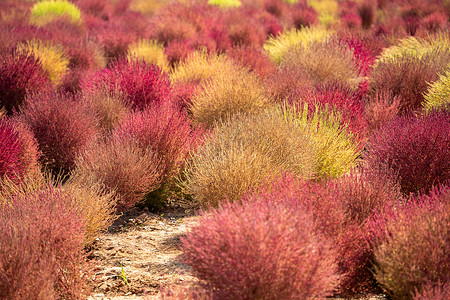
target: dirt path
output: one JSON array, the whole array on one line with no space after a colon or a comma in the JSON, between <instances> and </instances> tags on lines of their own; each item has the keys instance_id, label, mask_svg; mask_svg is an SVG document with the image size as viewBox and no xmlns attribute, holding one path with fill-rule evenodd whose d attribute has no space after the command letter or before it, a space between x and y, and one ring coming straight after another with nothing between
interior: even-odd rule
<instances>
[{"instance_id":1,"label":"dirt path","mask_svg":"<svg viewBox=\"0 0 450 300\"><path fill-rule=\"evenodd\" d=\"M190 224L194 223L195 217L191 216L182 210L159 215L152 214L147 211L133 210L120 217L109 230L109 232L101 236L96 242L93 247L92 257L99 261L99 266L95 273L97 282L90 300L99 299L109 300L130 299L159 299L160 286L170 284L181 284L197 280L190 275L189 269L179 261L179 256L181 252L178 248L180 235L184 234ZM122 276L121 262L129 284L128 286Z\"/></svg>"}]
</instances>

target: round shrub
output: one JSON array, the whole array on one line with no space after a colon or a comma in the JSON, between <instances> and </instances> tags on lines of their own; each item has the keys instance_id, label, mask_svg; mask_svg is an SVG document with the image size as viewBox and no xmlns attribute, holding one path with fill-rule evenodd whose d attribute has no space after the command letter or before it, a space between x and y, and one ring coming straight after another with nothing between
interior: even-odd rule
<instances>
[{"instance_id":1,"label":"round shrub","mask_svg":"<svg viewBox=\"0 0 450 300\"><path fill-rule=\"evenodd\" d=\"M121 60L114 63L109 67L96 72L92 77L86 79L82 84L82 89L93 93L98 90L106 90L110 92L120 91L125 98L127 103L137 110L141 110L149 106L162 103L170 100L172 88L168 76L162 73L160 68L142 61L129 60Z\"/></svg>"},{"instance_id":2,"label":"round shrub","mask_svg":"<svg viewBox=\"0 0 450 300\"><path fill-rule=\"evenodd\" d=\"M71 204L72 198L53 187L28 193L18 193L7 198L0 198L0 234L1 238L0 249L0 297L7 300L20 299L78 299L87 297L89 293L90 278L89 267L84 254L84 225L79 213Z\"/></svg>"},{"instance_id":3,"label":"round shrub","mask_svg":"<svg viewBox=\"0 0 450 300\"><path fill-rule=\"evenodd\" d=\"M234 114L257 112L267 107L271 104L271 99L266 91L262 81L256 74L250 72L245 68L236 67L229 70L216 70L216 76L202 83L200 92L194 95L189 109L192 114L194 121L210 126L219 120L224 120Z\"/></svg>"},{"instance_id":4,"label":"round shrub","mask_svg":"<svg viewBox=\"0 0 450 300\"><path fill-rule=\"evenodd\" d=\"M291 48L297 45L302 46L306 46L310 44L310 43L323 41L331 36L331 32L327 30L320 27L304 27L299 30L295 29L289 30L284 32L278 36L269 38L265 44L264 49L268 51L269 57L277 63L281 63L282 57L291 51Z\"/></svg>"},{"instance_id":5,"label":"round shrub","mask_svg":"<svg viewBox=\"0 0 450 300\"><path fill-rule=\"evenodd\" d=\"M296 68L315 83L326 83L337 82L343 85L347 85L353 88L357 88L361 80L360 76L358 63L354 56L353 52L347 45L334 40L322 42L311 42L306 45L298 44L291 47L290 50L283 55L280 62L281 68Z\"/></svg>"},{"instance_id":6,"label":"round shrub","mask_svg":"<svg viewBox=\"0 0 450 300\"><path fill-rule=\"evenodd\" d=\"M26 124L34 135L38 143L40 152L42 152L41 161L43 165L55 174L69 172L74 166L75 157L85 148L89 141L96 137L99 132L98 127L98 121L91 108L77 98L69 94L60 93L50 90L46 90L41 92L31 94L27 97L26 102L21 111L17 116L18 120Z\"/></svg>"},{"instance_id":7,"label":"round shrub","mask_svg":"<svg viewBox=\"0 0 450 300\"><path fill-rule=\"evenodd\" d=\"M414 293L420 293L422 289L431 283L436 288L439 282L448 282L450 271L450 226L450 188L446 186L432 192L430 197L424 196L414 199L414 203L408 206L387 222L385 239L375 251L375 275L377 280L388 293L397 299L412 299Z\"/></svg>"},{"instance_id":8,"label":"round shrub","mask_svg":"<svg viewBox=\"0 0 450 300\"><path fill-rule=\"evenodd\" d=\"M316 173L319 177L337 177L346 172L350 171L355 164L361 150L353 135L344 124L342 120L342 115L337 111L331 109L326 106L321 107L317 106L311 107L306 103L298 109L296 106L290 107L283 107L282 112L284 118L300 126L304 127L308 135L314 143L316 151L317 166Z\"/></svg>"},{"instance_id":9,"label":"round shrub","mask_svg":"<svg viewBox=\"0 0 450 300\"><path fill-rule=\"evenodd\" d=\"M450 154L450 112L441 111L443 112L433 112L425 116L414 116L408 115L399 117L395 119L375 132L370 140L363 157L368 167L396 177L400 184L402 192L406 195L413 193L423 192L425 193L438 184L450 180L450 162L448 158Z\"/></svg>"},{"instance_id":10,"label":"round shrub","mask_svg":"<svg viewBox=\"0 0 450 300\"><path fill-rule=\"evenodd\" d=\"M159 157L154 153L153 149L140 147L139 142L131 138L124 140L114 133L104 140L99 140L90 144L85 151L80 154L76 161L76 166L74 173L83 178L91 178L96 182L103 184L108 192L116 192L118 197L116 207L117 211L123 211L133 206L144 199L144 196L160 187L160 180L164 166Z\"/></svg>"},{"instance_id":11,"label":"round shrub","mask_svg":"<svg viewBox=\"0 0 450 300\"><path fill-rule=\"evenodd\" d=\"M423 105L426 111L430 111L436 109L443 109L450 110L450 70L447 70L444 74L440 76L439 80L436 81L430 85L425 95L424 96L424 100Z\"/></svg>"},{"instance_id":12,"label":"round shrub","mask_svg":"<svg viewBox=\"0 0 450 300\"><path fill-rule=\"evenodd\" d=\"M56 20L61 17L66 17L71 22L76 23L80 22L81 14L80 9L71 2L64 0L51 0L49 1L39 1L38 3L34 4L31 10L31 23L38 26L42 26L48 23Z\"/></svg>"},{"instance_id":13,"label":"round shrub","mask_svg":"<svg viewBox=\"0 0 450 300\"><path fill-rule=\"evenodd\" d=\"M199 139L203 133L203 129L195 129L191 126L191 122L185 113L173 108L169 105L162 105L164 106L150 107L144 111L133 114L120 123L113 133L125 142L129 139L137 141L140 147L144 149L152 149L157 157L161 160L164 169L162 169L160 181L165 183L178 173L182 168L186 160L199 143Z\"/></svg>"},{"instance_id":14,"label":"round shrub","mask_svg":"<svg viewBox=\"0 0 450 300\"><path fill-rule=\"evenodd\" d=\"M290 171L300 176L311 177L315 173L317 166L316 150L306 129L297 125L295 121L287 119L276 109L253 115L238 115L233 117L227 122L219 122L211 135L206 138L204 143L188 162L185 174L186 178L185 187L187 193L193 195L194 200L204 207L217 206L226 199L233 201L238 201L246 191L259 185L262 181L277 175L283 172Z\"/></svg>"},{"instance_id":15,"label":"round shrub","mask_svg":"<svg viewBox=\"0 0 450 300\"><path fill-rule=\"evenodd\" d=\"M16 123L0 118L0 179L7 177L15 182L25 177L25 176L38 168L38 161L39 153L37 148L37 144L31 132L22 124Z\"/></svg>"},{"instance_id":16,"label":"round shrub","mask_svg":"<svg viewBox=\"0 0 450 300\"><path fill-rule=\"evenodd\" d=\"M200 217L196 226L182 238L183 251L183 259L192 268L195 275L213 288L214 299L298 299L321 298L331 294L339 279L336 271L335 254L330 243L322 236L314 233L314 224L311 212L306 208L290 203L288 199L279 199L276 203L262 197L246 201L242 204L226 204Z\"/></svg>"},{"instance_id":17,"label":"round shrub","mask_svg":"<svg viewBox=\"0 0 450 300\"><path fill-rule=\"evenodd\" d=\"M17 45L17 52L26 55L33 54L34 57L38 59L43 69L47 74L49 78L54 84L58 85L62 81L64 76L68 70L69 60L66 55L64 50L61 46L52 44L51 42L46 42L38 40L32 40Z\"/></svg>"},{"instance_id":18,"label":"round shrub","mask_svg":"<svg viewBox=\"0 0 450 300\"><path fill-rule=\"evenodd\" d=\"M34 57L33 54L24 54L13 52L3 55L0 57L0 106L7 110L8 114L12 114L13 110L18 110L25 98L27 91L37 90L46 85L48 81L47 76L41 66L39 60Z\"/></svg>"},{"instance_id":19,"label":"round shrub","mask_svg":"<svg viewBox=\"0 0 450 300\"><path fill-rule=\"evenodd\" d=\"M403 113L409 110L416 110L421 109L424 104L424 95L428 89L430 83L439 79L439 74L445 71L450 61L450 48L439 48L428 51L421 55L411 56L405 55L380 62L373 67L369 82L369 87L372 93L383 91L391 92L393 96L398 96L400 100L400 112Z\"/></svg>"},{"instance_id":20,"label":"round shrub","mask_svg":"<svg viewBox=\"0 0 450 300\"><path fill-rule=\"evenodd\" d=\"M142 60L149 64L153 64L161 68L165 72L169 72L169 63L166 55L164 52L164 47L160 44L155 41L151 40L141 40L137 42L130 45L129 47L127 56L128 60L136 59L138 60Z\"/></svg>"}]
</instances>

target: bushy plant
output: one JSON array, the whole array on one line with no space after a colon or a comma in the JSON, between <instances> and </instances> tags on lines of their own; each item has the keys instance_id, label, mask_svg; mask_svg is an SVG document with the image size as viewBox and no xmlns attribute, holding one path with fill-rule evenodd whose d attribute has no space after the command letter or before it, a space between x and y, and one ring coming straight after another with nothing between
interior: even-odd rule
<instances>
[{"instance_id":1,"label":"bushy plant","mask_svg":"<svg viewBox=\"0 0 450 300\"><path fill-rule=\"evenodd\" d=\"M153 64L161 68L163 71L168 72L169 70L169 63L166 56L164 52L164 47L160 44L154 41L145 40L141 40L129 46L127 57L130 61L132 59L143 60L149 64Z\"/></svg>"},{"instance_id":2,"label":"bushy plant","mask_svg":"<svg viewBox=\"0 0 450 300\"><path fill-rule=\"evenodd\" d=\"M14 109L19 109L23 102L26 94L28 90L36 90L47 84L48 80L47 76L41 66L39 60L35 59L33 55L23 54L12 52L2 56L0 62L0 107L4 107L10 115Z\"/></svg>"},{"instance_id":3,"label":"bushy plant","mask_svg":"<svg viewBox=\"0 0 450 300\"><path fill-rule=\"evenodd\" d=\"M400 184L402 192L406 195L419 192L427 192L434 186L450 179L450 163L447 158L450 153L450 113L443 111L441 112L434 112L424 116L412 116L410 115L399 117L395 119L375 132L370 140L363 157L369 168L375 169L380 169L387 174L391 174L396 177Z\"/></svg>"},{"instance_id":4,"label":"bushy plant","mask_svg":"<svg viewBox=\"0 0 450 300\"><path fill-rule=\"evenodd\" d=\"M92 178L97 182L104 185L107 191L112 192L116 192L118 197L116 208L119 212L134 206L137 203L143 200L144 196L160 187L160 183L161 173L164 168L159 157L154 152L152 149L140 147L138 141L131 139L124 140L115 134L113 134L103 140L99 140L90 144L85 151L80 154L76 161L76 167L74 171L78 176Z\"/></svg>"},{"instance_id":5,"label":"bushy plant","mask_svg":"<svg viewBox=\"0 0 450 300\"><path fill-rule=\"evenodd\" d=\"M280 64L282 68L297 68L313 81L317 83L323 83L338 82L341 84L356 88L361 80L359 72L359 67L352 51L347 45L332 40L324 42L312 42L306 46L299 44L291 47L289 52L286 52L281 58Z\"/></svg>"},{"instance_id":6,"label":"bushy plant","mask_svg":"<svg viewBox=\"0 0 450 300\"><path fill-rule=\"evenodd\" d=\"M69 1L63 0L50 0L48 1L40 1L34 4L31 10L31 23L32 23L38 26L42 26L57 19L61 17L67 17L68 20L75 23L80 23L81 13L78 7Z\"/></svg>"},{"instance_id":7,"label":"bushy plant","mask_svg":"<svg viewBox=\"0 0 450 300\"><path fill-rule=\"evenodd\" d=\"M196 81L200 83L220 74L225 73L233 69L235 64L225 55L220 55L208 54L204 51L196 51L191 54L172 71L170 75L172 82L192 82Z\"/></svg>"},{"instance_id":8,"label":"bushy plant","mask_svg":"<svg viewBox=\"0 0 450 300\"><path fill-rule=\"evenodd\" d=\"M307 76L303 72L297 68L281 68L283 69L278 69L272 74L266 78L267 88L271 95L274 101L278 103L282 103L288 100L294 99L298 99L305 91L314 89L315 83Z\"/></svg>"},{"instance_id":9,"label":"bushy plant","mask_svg":"<svg viewBox=\"0 0 450 300\"><path fill-rule=\"evenodd\" d=\"M436 109L443 109L450 110L450 70L446 70L445 73L440 76L438 80L429 85L427 92L424 96L424 100L423 105L426 111L430 111Z\"/></svg>"},{"instance_id":10,"label":"bushy plant","mask_svg":"<svg viewBox=\"0 0 450 300\"><path fill-rule=\"evenodd\" d=\"M422 287L430 283L435 287L440 282L448 282L450 271L450 254L449 229L450 215L449 211L450 189L447 185L433 191L430 196L421 196L403 210L398 212L396 216L387 222L385 239L375 251L376 264L375 269L375 275L377 280L387 292L397 299L413 299L413 293L421 293Z\"/></svg>"},{"instance_id":11,"label":"bushy plant","mask_svg":"<svg viewBox=\"0 0 450 300\"><path fill-rule=\"evenodd\" d=\"M338 1L334 0L307 0L307 4L316 10L318 14L318 19L320 23L326 26L328 26L333 24L337 22L337 13L339 6L339 5Z\"/></svg>"},{"instance_id":12,"label":"bushy plant","mask_svg":"<svg viewBox=\"0 0 450 300\"><path fill-rule=\"evenodd\" d=\"M197 123L205 124L210 127L218 120L224 120L234 114L243 113L252 113L257 112L267 107L271 104L271 99L266 91L262 81L256 74L252 73L247 68L236 67L229 70L216 70L216 76L204 82L201 86L201 91L192 97L192 102L189 108L193 118Z\"/></svg>"},{"instance_id":13,"label":"bushy plant","mask_svg":"<svg viewBox=\"0 0 450 300\"><path fill-rule=\"evenodd\" d=\"M7 177L16 182L20 180L27 175L38 169L38 163L39 153L37 148L37 144L31 132L22 124L4 119L0 118L0 179L3 179Z\"/></svg>"},{"instance_id":14,"label":"bushy plant","mask_svg":"<svg viewBox=\"0 0 450 300\"><path fill-rule=\"evenodd\" d=\"M222 8L232 8L241 6L241 1L237 0L208 0L208 4L212 5L216 5Z\"/></svg>"},{"instance_id":15,"label":"bushy plant","mask_svg":"<svg viewBox=\"0 0 450 300\"><path fill-rule=\"evenodd\" d=\"M450 298L450 285L448 281L445 282L436 284L428 283L424 285L421 287L421 291L419 292L414 293L414 295L413 300L445 300L449 298Z\"/></svg>"},{"instance_id":16,"label":"bushy plant","mask_svg":"<svg viewBox=\"0 0 450 300\"><path fill-rule=\"evenodd\" d=\"M84 225L78 211L70 205L72 200L70 196L56 189L49 188L31 193L19 193L8 198L0 200L0 229L2 240L0 244L0 298L5 299L78 299L89 295L89 272L83 251L84 241Z\"/></svg>"},{"instance_id":17,"label":"bushy plant","mask_svg":"<svg viewBox=\"0 0 450 300\"><path fill-rule=\"evenodd\" d=\"M136 11L141 13L142 14L147 15L151 15L153 14L163 7L168 4L166 1L162 0L131 0L129 4L129 9L132 11Z\"/></svg>"},{"instance_id":18,"label":"bushy plant","mask_svg":"<svg viewBox=\"0 0 450 300\"><path fill-rule=\"evenodd\" d=\"M299 102L309 103L308 104L310 108L325 106L340 113L342 117L342 125L347 127L349 131L353 134L356 143L363 147L368 135L368 128L364 112L364 104L361 96L358 92L354 91L347 87L334 83L331 84L319 85L314 90L304 94L299 97Z\"/></svg>"},{"instance_id":19,"label":"bushy plant","mask_svg":"<svg viewBox=\"0 0 450 300\"><path fill-rule=\"evenodd\" d=\"M99 27L95 32L95 36L100 46L108 66L114 65L119 60L123 59L126 55L129 47L132 43L136 42L137 38L136 33L130 32L125 26L121 27L120 24L111 23L106 26L104 25Z\"/></svg>"},{"instance_id":20,"label":"bushy plant","mask_svg":"<svg viewBox=\"0 0 450 300\"><path fill-rule=\"evenodd\" d=\"M330 295L339 279L336 271L335 254L330 243L322 236L315 234L313 218L309 209L288 202L290 199L279 199L275 202L261 195L243 203L226 204L215 210L201 216L199 222L182 240L184 261L192 267L195 275L213 287L214 299L229 299L230 297L238 299L305 299Z\"/></svg>"},{"instance_id":21,"label":"bushy plant","mask_svg":"<svg viewBox=\"0 0 450 300\"><path fill-rule=\"evenodd\" d=\"M317 175L320 177L327 176L336 177L350 170L354 166L359 155L360 148L354 140L352 133L348 131L347 127L342 125L342 117L340 113L325 106L321 108L317 107L310 109L306 103L303 107L295 108L285 107L282 109L283 117L306 128L308 134L314 142L317 153Z\"/></svg>"},{"instance_id":22,"label":"bushy plant","mask_svg":"<svg viewBox=\"0 0 450 300\"><path fill-rule=\"evenodd\" d=\"M248 68L251 71L257 74L262 78L269 75L274 73L276 68L274 63L256 47L247 47L243 46L241 47L234 47L227 52L227 55L241 65Z\"/></svg>"},{"instance_id":23,"label":"bushy plant","mask_svg":"<svg viewBox=\"0 0 450 300\"><path fill-rule=\"evenodd\" d=\"M191 122L185 113L173 108L169 105L163 105L161 106L148 108L147 110L133 114L121 122L114 132L120 138L125 142L130 138L138 142L139 146L144 149L152 149L164 167L161 171L161 175L160 182L165 183L178 173L183 166L190 153L195 149L203 132L201 128L194 129L191 125Z\"/></svg>"},{"instance_id":24,"label":"bushy plant","mask_svg":"<svg viewBox=\"0 0 450 300\"><path fill-rule=\"evenodd\" d=\"M161 69L153 65L148 64L144 61L126 60L122 60L113 64L109 67L98 71L93 75L85 80L82 84L83 90L93 93L100 90L106 90L112 93L116 91L120 91L125 100L133 109L140 110L144 109L149 106L158 104L169 101L171 96L171 85L168 76L161 72Z\"/></svg>"},{"instance_id":25,"label":"bushy plant","mask_svg":"<svg viewBox=\"0 0 450 300\"><path fill-rule=\"evenodd\" d=\"M430 83L439 79L439 74L445 70L450 62L450 48L445 49L441 49L431 50L423 55L411 56L400 56L394 59L380 62L375 65L372 71L369 83L372 92L383 91L388 91L392 92L393 96L399 96L401 102L400 111L403 112L410 110L416 110L422 107L424 100L424 94L427 90Z\"/></svg>"},{"instance_id":26,"label":"bushy plant","mask_svg":"<svg viewBox=\"0 0 450 300\"><path fill-rule=\"evenodd\" d=\"M42 155L40 159L44 166L55 174L62 172L67 173L74 167L75 158L80 151L84 150L89 141L96 137L98 133L98 120L88 106L72 95L60 93L50 90L45 90L40 92L31 94L27 97L26 102L17 118L22 122L27 125L36 138Z\"/></svg>"},{"instance_id":27,"label":"bushy plant","mask_svg":"<svg viewBox=\"0 0 450 300\"><path fill-rule=\"evenodd\" d=\"M43 69L48 75L50 80L55 84L59 84L62 80L64 76L68 69L69 64L69 60L66 55L64 49L60 46L52 43L39 40L32 40L22 44L17 45L17 49L18 53L23 53L24 55L31 54L38 59Z\"/></svg>"},{"instance_id":28,"label":"bushy plant","mask_svg":"<svg viewBox=\"0 0 450 300\"><path fill-rule=\"evenodd\" d=\"M233 117L227 122L220 122L204 143L188 162L185 174L186 179L184 186L187 193L193 195L194 201L204 207L217 206L225 200L238 201L246 191L259 185L262 181L287 171L309 178L316 172L316 151L308 133L302 126L298 126L294 120L284 118L278 110L270 110L259 114L249 115L238 115Z\"/></svg>"},{"instance_id":29,"label":"bushy plant","mask_svg":"<svg viewBox=\"0 0 450 300\"><path fill-rule=\"evenodd\" d=\"M401 105L401 101L399 96L394 96L392 91L378 91L374 94L369 94L365 102L365 112L366 118L370 132L374 131L395 118L399 114Z\"/></svg>"},{"instance_id":30,"label":"bushy plant","mask_svg":"<svg viewBox=\"0 0 450 300\"><path fill-rule=\"evenodd\" d=\"M297 45L302 46L306 46L314 42L318 42L323 41L330 37L332 33L328 30L324 29L320 27L304 27L299 30L295 29L288 30L277 36L269 38L265 44L264 48L268 53L269 57L277 63L281 62L283 56L290 52L291 48Z\"/></svg>"},{"instance_id":31,"label":"bushy plant","mask_svg":"<svg viewBox=\"0 0 450 300\"><path fill-rule=\"evenodd\" d=\"M104 89L100 89L96 90L91 93L87 92L83 94L81 101L85 102L87 106L89 106L98 118L99 123L99 127L104 134L112 131L125 117L132 113L131 105L129 105L120 91L110 91L106 88Z\"/></svg>"}]
</instances>

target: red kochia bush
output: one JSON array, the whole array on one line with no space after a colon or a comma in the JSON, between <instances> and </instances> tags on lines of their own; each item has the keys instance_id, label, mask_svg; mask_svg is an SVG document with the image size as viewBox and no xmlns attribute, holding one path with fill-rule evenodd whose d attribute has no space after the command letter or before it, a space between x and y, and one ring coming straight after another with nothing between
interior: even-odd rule
<instances>
[{"instance_id":1,"label":"red kochia bush","mask_svg":"<svg viewBox=\"0 0 450 300\"><path fill-rule=\"evenodd\" d=\"M23 125L14 123L0 118L0 180L6 176L15 181L23 177L34 168L36 168L38 164L38 155L37 144L33 136Z\"/></svg>"},{"instance_id":2,"label":"red kochia bush","mask_svg":"<svg viewBox=\"0 0 450 300\"><path fill-rule=\"evenodd\" d=\"M35 59L32 55L11 52L1 56L0 61L0 108L4 107L10 115L14 109L18 109L22 104L28 90L36 90L40 88L48 82L48 78L37 59Z\"/></svg>"},{"instance_id":3,"label":"red kochia bush","mask_svg":"<svg viewBox=\"0 0 450 300\"><path fill-rule=\"evenodd\" d=\"M183 165L189 154L199 142L199 139L203 131L192 129L190 120L185 113L174 108L169 104L151 107L141 112L137 112L126 119L116 128L115 132L120 139L126 140L130 138L137 140L140 146L144 148L152 149L162 162L164 169L162 172L162 180L163 182L169 179L177 173Z\"/></svg>"},{"instance_id":4,"label":"red kochia bush","mask_svg":"<svg viewBox=\"0 0 450 300\"><path fill-rule=\"evenodd\" d=\"M94 92L97 90L105 88L112 92L117 90L121 91L126 100L134 109L141 110L148 106L162 103L170 100L172 88L168 76L161 71L158 67L148 64L143 61L131 60L133 61L121 60L116 62L109 67L96 72L92 77L86 79L82 84L82 89L87 91Z\"/></svg>"},{"instance_id":5,"label":"red kochia bush","mask_svg":"<svg viewBox=\"0 0 450 300\"><path fill-rule=\"evenodd\" d=\"M73 202L67 194L54 189L49 189L30 194L19 194L7 199L1 199L0 206L0 298L8 300L25 299L80 299L87 296L88 290L87 265L83 254L84 238L84 227L81 216L68 204Z\"/></svg>"},{"instance_id":6,"label":"red kochia bush","mask_svg":"<svg viewBox=\"0 0 450 300\"><path fill-rule=\"evenodd\" d=\"M374 170L379 169L383 172L397 177L401 187L402 192L406 195L419 192L427 192L434 186L450 179L450 131L450 113L443 111L441 112L433 112L428 115L415 117L411 115L402 116L395 119L374 133L371 139L364 155L364 159L369 167Z\"/></svg>"},{"instance_id":7,"label":"red kochia bush","mask_svg":"<svg viewBox=\"0 0 450 300\"><path fill-rule=\"evenodd\" d=\"M77 154L84 149L88 142L98 134L97 120L87 103L81 101L68 94L64 94L49 90L31 94L26 98L26 103L17 118L24 123L27 124L37 140L42 155L41 160L43 164L55 173L59 173L60 171L67 172L74 166L74 161Z\"/></svg>"},{"instance_id":8,"label":"red kochia bush","mask_svg":"<svg viewBox=\"0 0 450 300\"><path fill-rule=\"evenodd\" d=\"M214 299L307 299L316 297L320 298L330 294L337 283L338 277L336 273L335 254L329 242L321 236L314 233L314 223L310 209L292 201L287 197L274 202L272 198L265 198L265 194L251 199L245 199L243 205L236 203L228 204L201 216L197 224L182 240L184 252L184 261L193 268L194 274L214 288Z\"/></svg>"},{"instance_id":9,"label":"red kochia bush","mask_svg":"<svg viewBox=\"0 0 450 300\"><path fill-rule=\"evenodd\" d=\"M423 292L430 292L430 288L436 288L437 296L449 293L438 289L449 287L439 286L443 283L449 283L450 277L450 187L446 185L433 190L429 196L420 196L413 199L405 208L394 213L387 221L385 226L385 235L375 252L376 263L375 268L375 277L385 290L396 299L412 299L414 294Z\"/></svg>"}]
</instances>

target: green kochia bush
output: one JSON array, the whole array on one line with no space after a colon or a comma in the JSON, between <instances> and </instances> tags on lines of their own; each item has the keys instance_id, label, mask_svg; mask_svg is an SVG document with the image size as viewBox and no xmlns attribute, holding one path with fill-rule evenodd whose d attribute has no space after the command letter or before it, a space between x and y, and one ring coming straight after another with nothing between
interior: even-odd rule
<instances>
[{"instance_id":1,"label":"green kochia bush","mask_svg":"<svg viewBox=\"0 0 450 300\"><path fill-rule=\"evenodd\" d=\"M42 26L58 18L63 16L67 17L69 21L75 23L79 22L81 17L81 13L77 6L76 6L71 2L64 0L51 0L49 1L40 1L34 5L31 11L31 22L36 25Z\"/></svg>"}]
</instances>

